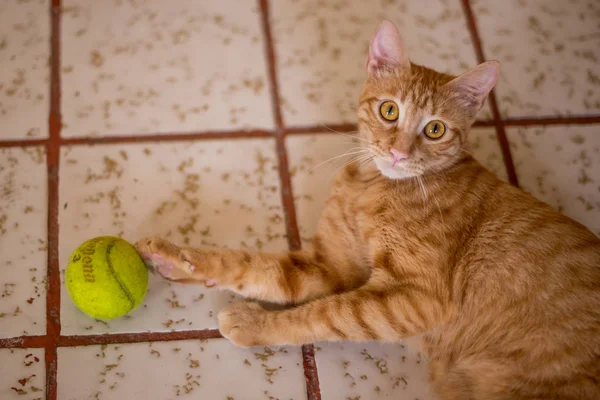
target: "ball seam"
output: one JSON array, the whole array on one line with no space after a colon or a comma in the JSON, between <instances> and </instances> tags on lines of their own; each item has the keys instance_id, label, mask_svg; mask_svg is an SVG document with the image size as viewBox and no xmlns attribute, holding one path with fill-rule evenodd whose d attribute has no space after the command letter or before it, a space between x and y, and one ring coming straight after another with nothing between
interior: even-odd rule
<instances>
[{"instance_id":1,"label":"ball seam","mask_svg":"<svg viewBox=\"0 0 600 400\"><path fill-rule=\"evenodd\" d=\"M111 274L120 287L127 297L131 305L128 312L132 310L135 305L135 301L132 294L123 282L122 282L112 264L110 256L111 251L114 246L115 241L111 241L107 246L106 251L106 259L109 270Z\"/></svg>"}]
</instances>

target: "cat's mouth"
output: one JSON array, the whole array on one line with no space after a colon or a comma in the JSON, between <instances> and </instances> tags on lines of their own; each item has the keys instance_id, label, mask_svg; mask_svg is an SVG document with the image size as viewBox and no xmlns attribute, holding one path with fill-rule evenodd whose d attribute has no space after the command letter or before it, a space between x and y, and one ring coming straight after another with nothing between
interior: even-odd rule
<instances>
[{"instance_id":1,"label":"cat's mouth","mask_svg":"<svg viewBox=\"0 0 600 400\"><path fill-rule=\"evenodd\" d=\"M406 179L422 175L422 169L411 160L405 160L395 161L390 158L375 157L375 163L379 171L385 176L391 179Z\"/></svg>"}]
</instances>

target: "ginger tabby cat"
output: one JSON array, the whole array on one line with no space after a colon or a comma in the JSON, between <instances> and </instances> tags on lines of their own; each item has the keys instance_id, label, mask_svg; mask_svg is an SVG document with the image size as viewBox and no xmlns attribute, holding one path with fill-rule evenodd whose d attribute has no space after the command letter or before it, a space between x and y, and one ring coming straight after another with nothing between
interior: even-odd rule
<instances>
[{"instance_id":1,"label":"ginger tabby cat","mask_svg":"<svg viewBox=\"0 0 600 400\"><path fill-rule=\"evenodd\" d=\"M136 245L148 265L168 279L202 283L228 289L248 298L293 305L285 310L269 311L256 302L242 301L219 312L219 331L238 346L297 345L318 341L398 341L419 334L430 361L432 381L442 399L600 399L600 240L585 227L564 216L524 192L498 179L465 151L469 130L499 75L499 63L490 60L456 78L409 62L396 27L386 20L380 24L371 41L367 63L368 74L358 108L359 136L365 157L345 167L335 182L310 249L272 254L245 250L200 249L177 246L159 238L143 239Z\"/></svg>"}]
</instances>

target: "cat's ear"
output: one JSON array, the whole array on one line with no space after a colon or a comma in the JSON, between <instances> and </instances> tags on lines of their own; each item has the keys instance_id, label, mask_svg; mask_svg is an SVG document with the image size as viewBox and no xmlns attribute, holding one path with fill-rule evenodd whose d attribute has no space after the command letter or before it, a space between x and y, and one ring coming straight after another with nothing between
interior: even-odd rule
<instances>
[{"instance_id":1,"label":"cat's ear","mask_svg":"<svg viewBox=\"0 0 600 400\"><path fill-rule=\"evenodd\" d=\"M394 24L384 19L378 26L375 33L371 39L367 61L367 70L370 75L379 70L384 69L396 69L411 65L406 55L400 35Z\"/></svg>"},{"instance_id":2,"label":"cat's ear","mask_svg":"<svg viewBox=\"0 0 600 400\"><path fill-rule=\"evenodd\" d=\"M460 94L469 103L480 108L490 92L497 82L500 72L500 63L497 61L487 61L454 79L445 85L449 89Z\"/></svg>"}]
</instances>

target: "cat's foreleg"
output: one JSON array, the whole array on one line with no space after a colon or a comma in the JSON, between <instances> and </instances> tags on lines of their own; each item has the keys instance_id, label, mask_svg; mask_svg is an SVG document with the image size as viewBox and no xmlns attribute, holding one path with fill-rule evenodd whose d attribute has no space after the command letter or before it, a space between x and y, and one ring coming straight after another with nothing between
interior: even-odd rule
<instances>
[{"instance_id":1,"label":"cat's foreleg","mask_svg":"<svg viewBox=\"0 0 600 400\"><path fill-rule=\"evenodd\" d=\"M317 341L366 341L373 340L393 342L424 332L437 324L443 313L439 303L426 296L421 288L405 287L398 286L392 289L381 290L359 289L318 299L287 310L271 311L265 309L257 303L246 301L236 303L220 312L218 316L220 332L235 344L242 347L273 345L299 345Z\"/></svg>"},{"instance_id":2,"label":"cat's foreleg","mask_svg":"<svg viewBox=\"0 0 600 400\"><path fill-rule=\"evenodd\" d=\"M149 238L136 242L136 248L148 266L167 279L185 283L204 283L207 287L216 286L228 289L249 298L279 303L298 303L338 291L342 291L347 284L343 274L336 272L332 267L316 261L312 255L310 249L298 252L269 253L247 250L209 249L201 249L186 247L180 247L160 238Z\"/></svg>"}]
</instances>

